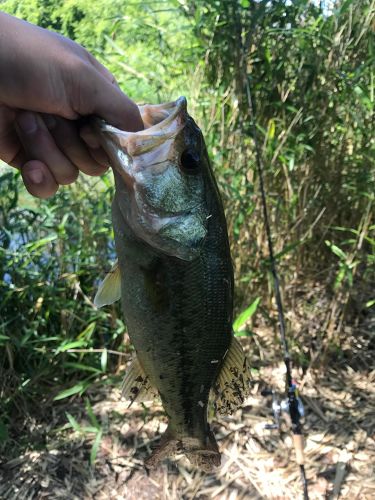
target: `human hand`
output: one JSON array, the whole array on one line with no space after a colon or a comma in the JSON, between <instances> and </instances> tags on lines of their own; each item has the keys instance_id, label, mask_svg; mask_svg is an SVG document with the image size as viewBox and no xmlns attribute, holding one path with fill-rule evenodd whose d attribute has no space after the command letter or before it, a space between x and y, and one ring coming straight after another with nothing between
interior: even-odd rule
<instances>
[{"instance_id":1,"label":"human hand","mask_svg":"<svg viewBox=\"0 0 375 500\"><path fill-rule=\"evenodd\" d=\"M76 180L79 170L89 175L101 175L108 167L108 159L88 125L82 125L80 118L91 115L97 115L118 128L130 131L143 130L143 123L137 106L118 87L112 74L81 46L64 37L0 12L0 159L12 166L20 169L26 187L31 194L43 198L54 195L60 185L69 184Z\"/></svg>"}]
</instances>

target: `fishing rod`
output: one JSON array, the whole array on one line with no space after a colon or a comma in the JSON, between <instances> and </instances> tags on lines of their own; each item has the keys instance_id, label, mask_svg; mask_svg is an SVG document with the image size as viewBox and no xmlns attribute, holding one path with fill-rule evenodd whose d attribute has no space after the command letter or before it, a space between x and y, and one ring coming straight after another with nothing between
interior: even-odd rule
<instances>
[{"instance_id":1,"label":"fishing rod","mask_svg":"<svg viewBox=\"0 0 375 500\"><path fill-rule=\"evenodd\" d=\"M270 267L273 278L274 289L278 314L278 323L284 361L286 369L286 399L280 402L276 396L274 391L264 393L272 394L272 406L275 423L265 427L271 429L280 428L280 419L283 412L288 413L290 418L297 465L299 465L303 491L304 500L308 500L308 484L305 470L304 449L304 443L301 419L304 415L304 410L301 399L299 398L297 387L292 378L291 369L291 361L286 334L285 320L275 257L273 247L271 230L268 213L267 202L265 191L263 162L256 131L254 108L249 79L249 77L246 73L246 92L250 116L250 125L255 147L255 153L257 169L259 180L263 212L268 244Z\"/></svg>"}]
</instances>

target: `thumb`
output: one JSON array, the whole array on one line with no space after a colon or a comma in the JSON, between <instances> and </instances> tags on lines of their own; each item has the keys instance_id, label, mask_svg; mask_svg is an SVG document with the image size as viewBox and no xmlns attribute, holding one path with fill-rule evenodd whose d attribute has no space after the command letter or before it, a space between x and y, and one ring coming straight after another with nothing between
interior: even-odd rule
<instances>
[{"instance_id":1,"label":"thumb","mask_svg":"<svg viewBox=\"0 0 375 500\"><path fill-rule=\"evenodd\" d=\"M116 84L112 82L95 69L86 72L85 81L81 81L80 96L78 105L73 108L81 115L86 115L95 114L110 124L120 129L132 132L143 130L144 126L138 107L134 101L124 94Z\"/></svg>"}]
</instances>

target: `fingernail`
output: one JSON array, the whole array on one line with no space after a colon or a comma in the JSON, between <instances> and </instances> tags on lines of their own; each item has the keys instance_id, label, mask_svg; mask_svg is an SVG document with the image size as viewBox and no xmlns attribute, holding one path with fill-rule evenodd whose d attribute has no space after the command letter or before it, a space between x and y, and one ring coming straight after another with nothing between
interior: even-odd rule
<instances>
[{"instance_id":1,"label":"fingernail","mask_svg":"<svg viewBox=\"0 0 375 500\"><path fill-rule=\"evenodd\" d=\"M38 125L37 124L36 118L34 114L30 112L21 112L17 117L17 122L21 130L26 134L30 134L34 133L37 129Z\"/></svg>"},{"instance_id":2,"label":"fingernail","mask_svg":"<svg viewBox=\"0 0 375 500\"><path fill-rule=\"evenodd\" d=\"M37 168L31 168L23 172L24 174L27 178L32 184L40 184L42 183L44 179L44 175L41 169Z\"/></svg>"}]
</instances>

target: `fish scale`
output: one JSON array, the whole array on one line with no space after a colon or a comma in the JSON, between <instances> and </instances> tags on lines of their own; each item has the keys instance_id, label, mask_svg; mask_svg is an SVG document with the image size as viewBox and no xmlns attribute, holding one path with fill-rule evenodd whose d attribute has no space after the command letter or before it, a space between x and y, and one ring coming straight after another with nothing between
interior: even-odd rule
<instances>
[{"instance_id":1,"label":"fish scale","mask_svg":"<svg viewBox=\"0 0 375 500\"><path fill-rule=\"evenodd\" d=\"M114 169L116 188L112 209L118 268L109 279L104 281L95 300L98 305L108 304L120 296L130 339L137 353L125 379L126 396L136 400L152 388L160 395L168 420L168 427L157 448L146 463L150 466L178 451L183 451L194 464L207 471L220 463L220 454L207 420L207 410L210 393L214 392L219 410L232 411L242 403L248 389L248 366L242 350L232 331L233 299L233 273L224 210L208 157L201 132L187 112L185 99L181 98L170 104L141 107L142 115L150 128L137 133L124 132L99 123L103 147L107 151ZM121 290L114 289L121 283ZM117 284L111 291L111 283Z\"/></svg>"},{"instance_id":2,"label":"fish scale","mask_svg":"<svg viewBox=\"0 0 375 500\"><path fill-rule=\"evenodd\" d=\"M127 279L123 281L122 290L123 307L130 335L142 365L152 384L158 388L166 411L171 420L172 427L176 427L182 435L206 435L206 421L205 410L209 392L230 341L230 325L228 321L228 312L232 307L231 289L218 286L224 277L230 282L232 273L230 260L222 258L217 266L209 256L212 251L210 238L203 246L201 256L190 263L152 254L149 248L149 266L145 262L145 249L128 252L131 245L144 246L141 242L122 237L116 237L117 254L125 256L121 269ZM168 304L160 308L153 298L157 294L164 294L168 295ZM153 281L150 276L158 270L159 279ZM224 242L219 240L220 248L225 248ZM211 360L220 360L219 364L212 364ZM199 400L205 404L203 409L198 404ZM165 288L160 290L159 280ZM203 394L200 389L203 384L204 388ZM139 262L137 255L142 256Z\"/></svg>"}]
</instances>

